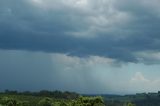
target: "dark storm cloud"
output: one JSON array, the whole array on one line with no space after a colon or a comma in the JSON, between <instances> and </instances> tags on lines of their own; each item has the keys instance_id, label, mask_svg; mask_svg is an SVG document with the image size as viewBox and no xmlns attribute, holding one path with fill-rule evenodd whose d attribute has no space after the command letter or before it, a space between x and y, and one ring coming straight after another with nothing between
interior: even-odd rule
<instances>
[{"instance_id":1,"label":"dark storm cloud","mask_svg":"<svg viewBox=\"0 0 160 106\"><path fill-rule=\"evenodd\" d=\"M160 24L160 9L156 4L160 2L156 0L146 2L145 0L137 0L133 1L129 0L113 1L108 0L104 1L103 0L98 2L94 0L77 0L77 2L74 0L70 0L69 2L65 2L62 0L57 1L45 0L47 1L39 0L16 0L12 1L8 0L2 0L0 3L0 48L3 49L38 51L58 53L66 53L70 55L81 56L86 56L95 55L113 58L119 61L130 62L138 62L137 57L134 53L141 52L150 51L154 51L159 52L160 40L159 32Z\"/></svg>"}]
</instances>

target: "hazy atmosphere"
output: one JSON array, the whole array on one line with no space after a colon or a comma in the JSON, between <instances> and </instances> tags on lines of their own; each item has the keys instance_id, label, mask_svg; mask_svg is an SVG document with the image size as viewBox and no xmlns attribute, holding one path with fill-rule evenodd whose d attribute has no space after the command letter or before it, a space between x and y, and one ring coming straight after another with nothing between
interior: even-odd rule
<instances>
[{"instance_id":1,"label":"hazy atmosphere","mask_svg":"<svg viewBox=\"0 0 160 106\"><path fill-rule=\"evenodd\" d=\"M86 94L129 94L143 92L157 92L160 88L160 29L160 0L0 0L0 87L1 92L6 89L24 91L28 90L33 91L38 91L43 89L50 90L75 91L76 92Z\"/></svg>"}]
</instances>

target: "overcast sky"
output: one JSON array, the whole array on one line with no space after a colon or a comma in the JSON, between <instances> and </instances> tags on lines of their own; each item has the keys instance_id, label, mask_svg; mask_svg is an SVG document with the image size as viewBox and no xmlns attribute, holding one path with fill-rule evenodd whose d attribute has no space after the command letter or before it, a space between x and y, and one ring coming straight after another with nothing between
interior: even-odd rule
<instances>
[{"instance_id":1,"label":"overcast sky","mask_svg":"<svg viewBox=\"0 0 160 106\"><path fill-rule=\"evenodd\" d=\"M77 0L0 0L0 80L1 90L7 89L24 91L27 90L35 91L44 89L51 90L74 91L80 93L96 93L119 94L127 94L141 92L157 92L160 88L160 39L160 0Z\"/></svg>"}]
</instances>

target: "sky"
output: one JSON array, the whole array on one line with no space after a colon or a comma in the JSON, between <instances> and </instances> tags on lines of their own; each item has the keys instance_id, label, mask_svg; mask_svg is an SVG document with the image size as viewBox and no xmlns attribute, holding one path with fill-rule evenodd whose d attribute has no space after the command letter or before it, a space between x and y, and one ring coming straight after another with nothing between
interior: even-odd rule
<instances>
[{"instance_id":1,"label":"sky","mask_svg":"<svg viewBox=\"0 0 160 106\"><path fill-rule=\"evenodd\" d=\"M160 90L160 77L159 79L160 71L160 29L160 0L154 0L151 1L147 0L0 0L0 83L1 87L0 90L10 89L11 90L28 91L52 90L72 91L85 94L128 94L144 92L156 92Z\"/></svg>"}]
</instances>

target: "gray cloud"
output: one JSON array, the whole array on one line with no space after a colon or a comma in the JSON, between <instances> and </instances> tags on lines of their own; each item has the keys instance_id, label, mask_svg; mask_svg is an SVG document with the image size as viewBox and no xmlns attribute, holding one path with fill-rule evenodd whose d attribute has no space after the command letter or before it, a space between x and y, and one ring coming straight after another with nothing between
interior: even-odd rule
<instances>
[{"instance_id":1,"label":"gray cloud","mask_svg":"<svg viewBox=\"0 0 160 106\"><path fill-rule=\"evenodd\" d=\"M108 93L115 94L128 94L140 92L154 92L159 90L160 81L159 77L160 71L159 72L160 65L150 65L130 63L121 65L121 67L115 65L116 60L111 59L109 58L105 58L97 56L92 56L85 58L80 58L76 56L68 56L65 54L44 53L40 52L34 52L11 50L0 50L0 83L1 87L0 90L8 89L13 90L25 91L26 90L35 91L44 89L51 90L75 91L79 93L96 94L94 93L104 94ZM159 54L150 53L152 57L160 60ZM144 53L141 53L136 55L141 55L145 58L142 59L150 59L151 58L146 58L148 54Z\"/></svg>"},{"instance_id":2,"label":"gray cloud","mask_svg":"<svg viewBox=\"0 0 160 106\"><path fill-rule=\"evenodd\" d=\"M81 56L87 56L94 55L116 59L116 60L126 62L138 62L137 55L134 53L141 52L150 51L159 52L159 48L160 44L159 41L160 13L158 4L160 2L156 0L148 1L142 0L138 1L124 0L119 1L115 0L102 0L98 1L94 0L81 0L77 1L73 0L66 2L63 0L44 0L27 0L29 1L21 0L16 0L12 1L8 0L2 0L0 3L0 48L3 49L38 51L60 53L66 53L70 55Z\"/></svg>"},{"instance_id":3,"label":"gray cloud","mask_svg":"<svg viewBox=\"0 0 160 106\"><path fill-rule=\"evenodd\" d=\"M102 66L109 66L113 64L115 60L103 58L95 56L87 58L83 58L83 59L76 57L71 57L64 54L52 54L37 52L36 53L32 52L16 51L12 50L8 50L6 51L0 50L0 58L1 56L0 65L0 83L2 87L0 89L1 90L7 89L18 90L22 91L27 90L35 91L44 89L51 90L61 90L66 91L64 90L75 91L81 93L97 93L106 92L106 89L111 90L108 86L107 88L105 83L103 85L104 79L101 79L93 73L98 71L96 70L98 69L94 70L93 66L97 65L97 69L98 68ZM100 72L99 75L101 75Z\"/></svg>"}]
</instances>

